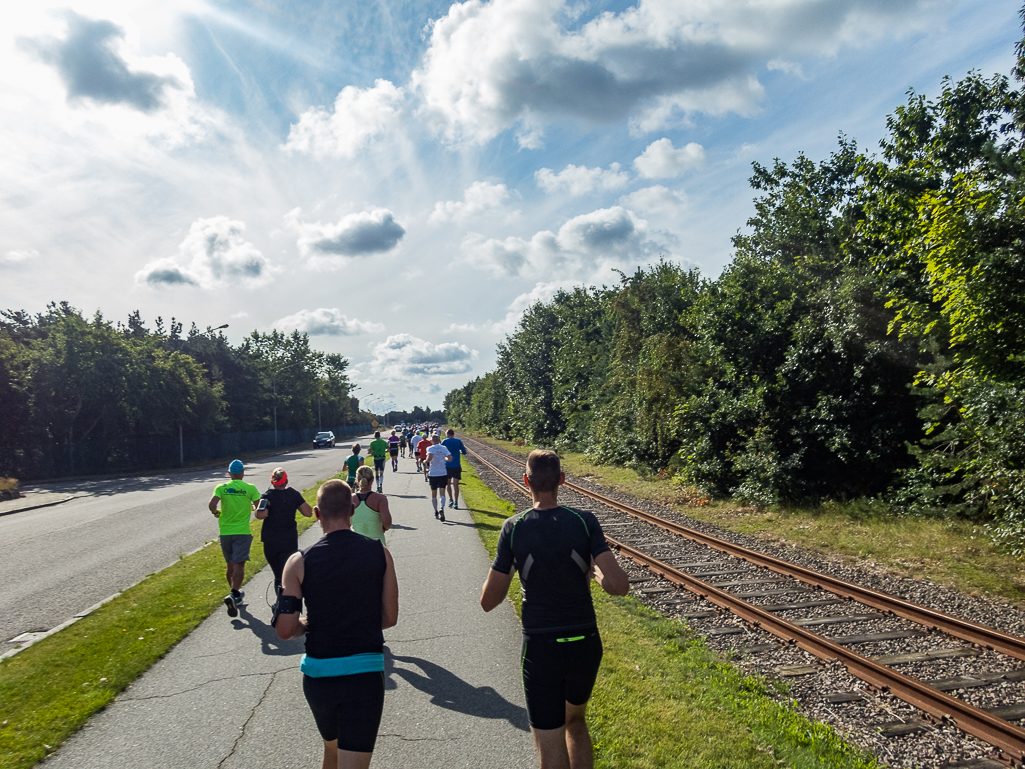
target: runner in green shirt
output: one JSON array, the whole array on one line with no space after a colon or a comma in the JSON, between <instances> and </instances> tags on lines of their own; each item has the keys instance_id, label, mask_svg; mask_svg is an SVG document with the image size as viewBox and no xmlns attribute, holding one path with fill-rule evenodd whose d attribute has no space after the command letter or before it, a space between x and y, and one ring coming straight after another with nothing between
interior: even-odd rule
<instances>
[{"instance_id":1,"label":"runner in green shirt","mask_svg":"<svg viewBox=\"0 0 1025 769\"><path fill-rule=\"evenodd\" d=\"M383 440L379 431L374 434L375 440L369 444L369 450L373 456L374 462L375 475L377 479L377 492L382 494L383 479L385 464L389 450L389 443Z\"/></svg>"},{"instance_id":2,"label":"runner in green shirt","mask_svg":"<svg viewBox=\"0 0 1025 769\"><path fill-rule=\"evenodd\" d=\"M231 480L216 487L208 505L209 510L218 518L221 548L226 562L226 578L231 592L223 599L230 617L238 616L237 607L244 597L241 587L244 576L245 562L249 560L252 537L250 526L250 516L261 495L257 487L243 481L245 465L237 458L229 464L228 473Z\"/></svg>"},{"instance_id":3,"label":"runner in green shirt","mask_svg":"<svg viewBox=\"0 0 1025 769\"><path fill-rule=\"evenodd\" d=\"M355 484L356 474L359 467L363 466L365 460L360 455L361 447L359 443L352 445L352 454L349 458L345 460L344 465L347 470L347 483L352 489L356 488Z\"/></svg>"}]
</instances>

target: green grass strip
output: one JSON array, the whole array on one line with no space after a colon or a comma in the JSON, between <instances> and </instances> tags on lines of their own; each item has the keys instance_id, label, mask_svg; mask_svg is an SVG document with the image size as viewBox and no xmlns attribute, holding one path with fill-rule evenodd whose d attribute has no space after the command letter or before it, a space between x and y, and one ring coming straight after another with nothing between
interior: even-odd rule
<instances>
[{"instance_id":1,"label":"green grass strip","mask_svg":"<svg viewBox=\"0 0 1025 769\"><path fill-rule=\"evenodd\" d=\"M220 606L227 590L222 553L215 542L161 571L151 575L83 619L0 664L0 769L26 769L56 750L58 746ZM253 520L254 545L246 569L246 582L266 565L262 547L258 544L262 521ZM302 494L312 505L320 482ZM300 534L316 521L298 516Z\"/></svg>"},{"instance_id":2,"label":"green grass strip","mask_svg":"<svg viewBox=\"0 0 1025 769\"><path fill-rule=\"evenodd\" d=\"M600 769L758 769L783 765L800 768L869 769L879 766L874 758L846 744L830 726L803 717L792 703L778 701L779 694L765 679L747 676L724 662L683 623L664 618L631 597L612 598L593 585L593 595L605 653L588 712L588 723L595 746L596 767ZM498 498L466 464L460 491L489 555L494 557L499 532L506 517L517 512L513 505ZM509 596L520 613L520 585L515 578Z\"/></svg>"}]
</instances>

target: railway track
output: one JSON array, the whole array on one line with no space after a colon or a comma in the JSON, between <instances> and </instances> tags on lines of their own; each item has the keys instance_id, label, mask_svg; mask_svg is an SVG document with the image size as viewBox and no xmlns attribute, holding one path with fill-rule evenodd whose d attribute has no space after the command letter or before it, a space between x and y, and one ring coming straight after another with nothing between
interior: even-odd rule
<instances>
[{"instance_id":1,"label":"railway track","mask_svg":"<svg viewBox=\"0 0 1025 769\"><path fill-rule=\"evenodd\" d=\"M748 628L771 634L776 642L749 645L743 651L755 654L784 646L796 647L823 661L839 663L871 691L891 694L916 709L920 717L877 726L885 736L899 736L927 730L930 724L952 725L992 747L991 757L948 766L1025 766L1025 729L1011 721L1025 720L1025 690L1019 698L982 708L949 693L1000 683L1017 684L1024 681L1025 639L753 550L680 524L568 481L565 489L590 501L606 532L609 545L640 568L695 596L693 602L668 600L694 609L681 615L691 621L712 621L707 636L745 636L743 627L721 621L726 611ZM522 471L524 460L468 438L474 460L522 495L528 494L522 483L487 458ZM898 671L896 666L928 666L929 662L975 660L985 654L990 671L957 670L961 675L925 679ZM836 692L832 703L853 702L860 696L855 692ZM879 647L892 653L870 655L853 650L850 646ZM784 675L814 672L800 665L777 671ZM829 637L810 628L855 631ZM894 643L918 643L916 648L886 649ZM640 576L630 581L643 585Z\"/></svg>"}]
</instances>

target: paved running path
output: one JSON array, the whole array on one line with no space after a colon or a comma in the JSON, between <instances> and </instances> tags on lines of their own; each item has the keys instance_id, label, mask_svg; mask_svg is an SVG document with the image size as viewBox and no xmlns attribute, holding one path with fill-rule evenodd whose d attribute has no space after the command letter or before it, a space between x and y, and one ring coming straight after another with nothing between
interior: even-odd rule
<instances>
[{"instance_id":1,"label":"paved running path","mask_svg":"<svg viewBox=\"0 0 1025 769\"><path fill-rule=\"evenodd\" d=\"M528 729L519 676L520 638L518 620L508 602L487 615L478 607L479 590L490 564L466 510L447 511L448 523L436 522L431 511L427 485L409 458L400 460L400 473L386 471L385 484L395 522L388 543L396 564L401 596L398 626L386 631L386 692L384 716L372 764L375 769L536 768L537 760ZM212 767L258 769L262 767L320 767L322 744L302 694L298 663L303 641L279 642L269 624L270 611L263 599L272 574L267 568L245 586L248 601L235 620L218 610L44 763L45 768ZM314 542L321 532L316 524L302 538L301 547ZM214 590L227 592L219 580Z\"/></svg>"}]
</instances>

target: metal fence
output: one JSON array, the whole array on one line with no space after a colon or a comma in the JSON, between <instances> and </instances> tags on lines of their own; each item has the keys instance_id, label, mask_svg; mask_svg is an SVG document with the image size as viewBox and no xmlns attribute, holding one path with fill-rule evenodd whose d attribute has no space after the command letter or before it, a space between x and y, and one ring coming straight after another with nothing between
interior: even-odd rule
<instances>
[{"instance_id":1,"label":"metal fence","mask_svg":"<svg viewBox=\"0 0 1025 769\"><path fill-rule=\"evenodd\" d=\"M22 447L0 447L0 474L28 481L77 476L108 474L170 469L220 459L228 459L245 454L310 443L319 430L286 430L197 435L130 436L116 441L82 441L69 446L51 443ZM370 424L341 426L330 428L337 438L366 434L375 430Z\"/></svg>"}]
</instances>

